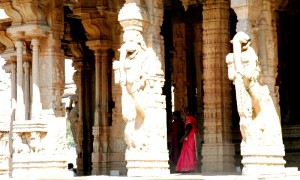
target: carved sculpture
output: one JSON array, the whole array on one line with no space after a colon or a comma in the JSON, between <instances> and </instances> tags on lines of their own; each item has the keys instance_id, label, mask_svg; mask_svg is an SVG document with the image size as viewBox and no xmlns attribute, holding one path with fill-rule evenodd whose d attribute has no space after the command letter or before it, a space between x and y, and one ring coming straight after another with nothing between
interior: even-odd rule
<instances>
[{"instance_id":1,"label":"carved sculpture","mask_svg":"<svg viewBox=\"0 0 300 180\"><path fill-rule=\"evenodd\" d=\"M8 132L1 132L0 130L0 156L3 155L9 154L9 146L8 148L9 144L9 136Z\"/></svg>"},{"instance_id":2,"label":"carved sculpture","mask_svg":"<svg viewBox=\"0 0 300 180\"><path fill-rule=\"evenodd\" d=\"M41 137L42 133L37 131L33 131L35 132L31 132L31 135L29 141L29 145L31 152L32 152L36 153L44 150L44 145L43 147L42 139Z\"/></svg>"},{"instance_id":3,"label":"carved sculpture","mask_svg":"<svg viewBox=\"0 0 300 180\"><path fill-rule=\"evenodd\" d=\"M122 90L122 113L123 117L126 122L125 133L125 138L127 145L131 148L136 148L138 145L137 138L134 134L134 130L136 126L141 126L142 123L145 116L144 107L144 94L143 90L144 90L146 84L145 80L146 71L145 67L146 55L146 46L143 40L143 38L140 32L133 30L131 31L125 31L123 39L125 43L121 46L120 51L120 83ZM140 146L145 146L145 144L141 144Z\"/></svg>"},{"instance_id":4,"label":"carved sculpture","mask_svg":"<svg viewBox=\"0 0 300 180\"><path fill-rule=\"evenodd\" d=\"M143 128L143 122L145 118L145 108L147 105L147 98L146 91L152 88L154 82L148 79L154 76L161 71L161 65L158 59L154 55L146 46L143 36L140 31L133 29L124 31L123 39L124 43L121 47L120 50L119 73L120 71L120 83L122 90L122 116L126 123L125 132L125 139L129 149L143 150L148 149L145 134L141 132Z\"/></svg>"},{"instance_id":5,"label":"carved sculpture","mask_svg":"<svg viewBox=\"0 0 300 180\"><path fill-rule=\"evenodd\" d=\"M272 101L268 87L260 82L260 77L261 73L260 64L258 57L251 45L250 37L245 32L238 32L231 41L233 45L233 53L229 53L226 57L226 62L228 66L228 76L230 80L232 80L235 85L238 112L240 117L240 128L242 136L242 145L252 144L255 145L282 145L282 141L281 126L279 117Z\"/></svg>"},{"instance_id":6,"label":"carved sculpture","mask_svg":"<svg viewBox=\"0 0 300 180\"><path fill-rule=\"evenodd\" d=\"M82 123L83 122L79 121L79 110L78 101L78 97L76 94L69 96L70 100L70 103L68 107L66 108L67 112L67 118L70 122L71 126L71 129L74 141L76 144L76 151L78 156L81 157L82 151L81 145L82 145L79 140L80 138L78 137L81 131L80 131L82 128ZM75 77L75 72L74 75Z\"/></svg>"},{"instance_id":7,"label":"carved sculpture","mask_svg":"<svg viewBox=\"0 0 300 180\"><path fill-rule=\"evenodd\" d=\"M19 135L18 133L14 133L13 136L13 149L14 153L29 153L30 151L30 149L28 143L23 143L22 136L22 134Z\"/></svg>"}]
</instances>

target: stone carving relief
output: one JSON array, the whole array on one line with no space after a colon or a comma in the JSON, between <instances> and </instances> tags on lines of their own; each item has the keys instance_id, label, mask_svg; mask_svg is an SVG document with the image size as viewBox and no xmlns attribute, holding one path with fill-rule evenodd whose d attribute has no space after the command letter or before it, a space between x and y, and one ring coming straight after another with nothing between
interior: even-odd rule
<instances>
[{"instance_id":1,"label":"stone carving relief","mask_svg":"<svg viewBox=\"0 0 300 180\"><path fill-rule=\"evenodd\" d=\"M24 134L22 133L14 133L13 136L13 149L14 153L18 154L21 153L28 153L30 152L30 148L27 140Z\"/></svg>"},{"instance_id":2,"label":"stone carving relief","mask_svg":"<svg viewBox=\"0 0 300 180\"><path fill-rule=\"evenodd\" d=\"M22 132L14 133L13 136L13 149L14 153L18 154L21 153L37 153L41 152L45 150L44 142L45 132L37 131L34 131L30 132Z\"/></svg>"},{"instance_id":3,"label":"stone carving relief","mask_svg":"<svg viewBox=\"0 0 300 180\"><path fill-rule=\"evenodd\" d=\"M43 139L44 136L42 132L34 131L35 132L31 132L31 134L30 138L28 142L29 142L29 145L31 152L38 153L36 152L40 152L44 150Z\"/></svg>"},{"instance_id":4,"label":"stone carving relief","mask_svg":"<svg viewBox=\"0 0 300 180\"><path fill-rule=\"evenodd\" d=\"M66 108L67 112L67 118L70 122L71 126L71 129L74 141L76 144L76 149L77 155L78 157L82 157L82 139L81 135L83 126L82 122L79 118L79 106L78 89L76 89L75 94L74 94L69 97L70 101L69 106ZM79 87L79 75L77 70L73 75L73 80L77 87Z\"/></svg>"},{"instance_id":5,"label":"stone carving relief","mask_svg":"<svg viewBox=\"0 0 300 180\"><path fill-rule=\"evenodd\" d=\"M4 9L6 14L13 20L12 25L18 25L22 24L23 21L22 18L21 14L15 9L12 2L2 2L0 6Z\"/></svg>"},{"instance_id":6,"label":"stone carving relief","mask_svg":"<svg viewBox=\"0 0 300 180\"><path fill-rule=\"evenodd\" d=\"M121 47L120 52L120 83L122 90L122 111L123 117L126 122L125 133L125 138L127 145L131 148L135 148L139 145L138 149L147 146L144 142L138 142L137 138L134 133L136 125L141 126L143 122L145 116L144 107L144 103L143 90L145 87L145 75L144 77L145 70L143 64L146 59L146 46L143 40L141 33L137 31L128 31L124 33L124 43Z\"/></svg>"},{"instance_id":7,"label":"stone carving relief","mask_svg":"<svg viewBox=\"0 0 300 180\"><path fill-rule=\"evenodd\" d=\"M120 62L114 62L114 70L118 66L120 74L120 83L122 90L122 112L123 118L126 122L125 133L125 140L127 144L129 149L144 150L148 148L148 145L146 141L146 136L143 132L143 122L145 118L145 110L148 105L150 105L146 103L149 101L147 94L148 92L153 91L154 84L155 82L148 79L161 71L161 65L157 57L153 56L154 54L147 48L142 35L140 31L134 30L126 30L123 36L124 43L120 49Z\"/></svg>"},{"instance_id":8,"label":"stone carving relief","mask_svg":"<svg viewBox=\"0 0 300 180\"><path fill-rule=\"evenodd\" d=\"M76 150L78 157L81 157L82 151L81 145L80 138L79 136L82 128L82 123L79 119L79 112L78 97L76 94L69 96L70 100L70 103L68 107L67 108L67 118L70 122L71 126L71 129L74 141L76 144Z\"/></svg>"},{"instance_id":9,"label":"stone carving relief","mask_svg":"<svg viewBox=\"0 0 300 180\"><path fill-rule=\"evenodd\" d=\"M260 66L260 62L254 50L251 46L250 38L246 33L239 31L234 37L232 41L233 47L233 53L229 53L226 57L226 62L228 66L228 76L230 80L232 80L235 86L238 111L240 118L240 128L242 135L242 145L250 144L263 145L281 145L282 141L281 126L279 117L274 105L267 85L263 85L260 81L261 71Z\"/></svg>"},{"instance_id":10,"label":"stone carving relief","mask_svg":"<svg viewBox=\"0 0 300 180\"><path fill-rule=\"evenodd\" d=\"M9 154L9 132L0 132L0 157L1 155L5 155Z\"/></svg>"}]
</instances>

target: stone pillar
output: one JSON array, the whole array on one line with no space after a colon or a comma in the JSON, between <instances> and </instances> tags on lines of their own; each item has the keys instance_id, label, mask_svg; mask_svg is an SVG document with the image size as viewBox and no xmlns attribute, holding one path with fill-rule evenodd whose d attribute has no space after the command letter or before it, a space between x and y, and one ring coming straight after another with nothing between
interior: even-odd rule
<instances>
[{"instance_id":1,"label":"stone pillar","mask_svg":"<svg viewBox=\"0 0 300 180\"><path fill-rule=\"evenodd\" d=\"M17 92L16 89L16 63L17 62L13 61L11 63L11 105L12 109L15 109L16 107Z\"/></svg>"},{"instance_id":2,"label":"stone pillar","mask_svg":"<svg viewBox=\"0 0 300 180\"><path fill-rule=\"evenodd\" d=\"M277 34L276 23L273 23L276 16L275 13L275 8L274 1L272 4L269 0L265 0L262 7L261 16L264 20L259 24L258 35L259 42L258 42L260 57L262 71L264 76L263 78L264 82L268 85L272 99L277 110L278 114L280 114L279 97L279 88L276 84L276 79L278 75L277 69L278 65L278 57Z\"/></svg>"},{"instance_id":3,"label":"stone pillar","mask_svg":"<svg viewBox=\"0 0 300 180\"><path fill-rule=\"evenodd\" d=\"M16 117L16 121L20 121L25 120L25 107L24 102L23 83L23 41L19 40L17 40L15 46L16 44L17 52L17 98Z\"/></svg>"},{"instance_id":4,"label":"stone pillar","mask_svg":"<svg viewBox=\"0 0 300 180\"><path fill-rule=\"evenodd\" d=\"M24 74L25 85L24 89L25 93L24 91L25 107L25 119L28 120L30 119L30 62L26 61L24 63L24 72L25 76Z\"/></svg>"},{"instance_id":5,"label":"stone pillar","mask_svg":"<svg viewBox=\"0 0 300 180\"><path fill-rule=\"evenodd\" d=\"M241 154L243 158L242 161L243 166L242 173L244 175L254 175L258 176L263 175L285 174L284 166L286 162L283 158L285 154L284 145L282 142L281 126L277 124L280 119L278 115L278 99L274 97L278 93L275 84L277 74L276 69L277 65L276 42L276 37L275 24L271 23L274 21L272 15L267 12L272 12L270 1L251 0L253 1L243 0L241 1L231 1L231 6L234 10L237 16L238 21L237 26L237 32L243 31L250 37L252 46L255 52L258 52L258 61L262 62L262 74L267 76L262 76L263 83L265 83L269 86L265 86L264 92L260 101L264 102L264 96L272 95L275 104L272 103L264 104L263 108L268 108L268 118L264 118L264 130L262 134L270 132L266 129L271 128L271 132L276 132L276 136L274 136L280 143L269 142L266 139L266 142L262 144L256 140L255 143L248 143L244 140L241 144ZM246 126L253 127L250 132L254 130L257 125L253 125L252 120L257 121L256 119L250 118L249 124ZM240 119L243 120L239 108L238 108ZM235 86L237 90L237 78L235 78ZM241 82L245 78L244 76L239 78ZM273 111L273 109L277 108L277 112ZM249 104L254 107L256 104ZM256 93L261 93L258 89ZM273 121L272 125L268 123ZM237 98L242 98L237 95ZM250 91L246 89L245 92Z\"/></svg>"},{"instance_id":6,"label":"stone pillar","mask_svg":"<svg viewBox=\"0 0 300 180\"><path fill-rule=\"evenodd\" d=\"M100 122L101 115L100 106L101 106L100 101L100 96L101 90L100 92L101 73L101 65L100 54L99 50L97 50L94 52L95 58L95 104L94 121L94 126L99 126Z\"/></svg>"},{"instance_id":7,"label":"stone pillar","mask_svg":"<svg viewBox=\"0 0 300 180\"><path fill-rule=\"evenodd\" d=\"M93 142L93 152L92 157L93 167L92 174L95 175L104 174L104 175L108 174L108 141L108 116L107 118L108 112L108 99L107 95L108 91L107 84L108 79L107 76L107 65L108 59L107 50L97 47L95 50L93 46L91 49L94 49L95 55L95 78L96 76L95 83L95 122L93 128L94 141ZM90 45L93 42L89 42Z\"/></svg>"},{"instance_id":8,"label":"stone pillar","mask_svg":"<svg viewBox=\"0 0 300 180\"><path fill-rule=\"evenodd\" d=\"M41 115L42 106L40 98L40 90L39 75L40 77L39 70L39 40L38 38L34 38L31 40L32 50L32 91L31 118L33 120L39 120Z\"/></svg>"},{"instance_id":9,"label":"stone pillar","mask_svg":"<svg viewBox=\"0 0 300 180\"><path fill-rule=\"evenodd\" d=\"M82 59L75 59L73 63L74 68L77 70L77 74L74 78L74 81L76 85L76 94L78 97L78 120L77 125L75 130L76 132L75 140L76 144L76 151L77 157L76 161L77 169L77 175L80 176L84 175L83 168L83 151L82 147L83 135L83 110L84 112L83 105L83 91L82 74L83 68Z\"/></svg>"},{"instance_id":10,"label":"stone pillar","mask_svg":"<svg viewBox=\"0 0 300 180\"><path fill-rule=\"evenodd\" d=\"M227 77L225 57L229 50L229 10L229 2L221 0L207 0L203 8L203 64L204 108L204 143L202 149L202 157L203 155L202 164L202 172L235 172L234 162L235 163L234 157L235 153L234 146L232 142L231 119L231 93L230 82Z\"/></svg>"},{"instance_id":11,"label":"stone pillar","mask_svg":"<svg viewBox=\"0 0 300 180\"><path fill-rule=\"evenodd\" d=\"M96 175L100 174L100 161L101 155L99 151L100 151L100 128L99 126L101 122L100 121L101 115L100 106L101 108L100 99L100 92L101 94L100 87L100 83L101 79L100 75L101 73L100 68L101 70L100 54L99 50L95 50L97 51L94 51L95 57L95 109L94 116L93 135L94 136L93 147L92 160L93 166L92 171L92 175Z\"/></svg>"},{"instance_id":12,"label":"stone pillar","mask_svg":"<svg viewBox=\"0 0 300 180\"><path fill-rule=\"evenodd\" d=\"M236 32L242 31L249 35L251 39L252 43L251 44L254 50L257 52L258 48L257 40L258 22L259 15L261 11L262 5L262 1L260 0L241 0L239 1L231 1L231 8L233 8L237 16L238 21L236 27Z\"/></svg>"},{"instance_id":13,"label":"stone pillar","mask_svg":"<svg viewBox=\"0 0 300 180\"><path fill-rule=\"evenodd\" d=\"M193 44L195 61L196 68L196 72L197 90L197 111L200 115L200 117L203 117L203 98L202 100L203 94L203 90L202 79L203 81L202 62L203 53L202 51L203 47L202 40L202 23L197 23L193 25L193 26L195 37Z\"/></svg>"},{"instance_id":14,"label":"stone pillar","mask_svg":"<svg viewBox=\"0 0 300 180\"><path fill-rule=\"evenodd\" d=\"M174 53L173 60L174 90L174 104L175 110L183 110L188 104L187 85L186 58L186 53L185 49L186 45L186 40L185 29L186 27L184 23L175 23L177 24L173 24L173 42L175 50L176 53Z\"/></svg>"},{"instance_id":15,"label":"stone pillar","mask_svg":"<svg viewBox=\"0 0 300 180\"><path fill-rule=\"evenodd\" d=\"M167 149L165 98L162 94L162 88L164 84L164 73L162 69L162 64L159 48L151 46L153 41L150 41L154 32L152 28L146 29L150 19L153 20L155 15L153 6L151 6L150 1L127 1L119 12L118 19L124 31L123 37L124 43L120 49L120 57L119 62L114 64L119 70L119 74L116 74L120 79L119 83L122 89L122 117L126 124L124 132L127 147L125 157L127 164L127 176L164 176L170 173L168 162L169 157ZM145 39L149 40L145 44ZM149 17L150 13L154 16Z\"/></svg>"},{"instance_id":16,"label":"stone pillar","mask_svg":"<svg viewBox=\"0 0 300 180\"><path fill-rule=\"evenodd\" d=\"M100 132L101 132L99 141L101 150L100 153L100 166L99 168L101 172L101 174L108 174L109 167L108 164L109 163L108 156L108 133L110 129L108 125L108 115L109 117L108 108L108 77L107 73L108 65L108 57L107 50L105 49L101 51L101 117Z\"/></svg>"}]
</instances>

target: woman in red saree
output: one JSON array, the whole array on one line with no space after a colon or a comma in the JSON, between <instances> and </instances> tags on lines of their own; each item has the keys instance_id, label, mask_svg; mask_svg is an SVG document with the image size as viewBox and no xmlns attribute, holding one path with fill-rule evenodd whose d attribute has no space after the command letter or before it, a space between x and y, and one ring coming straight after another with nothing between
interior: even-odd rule
<instances>
[{"instance_id":1,"label":"woman in red saree","mask_svg":"<svg viewBox=\"0 0 300 180\"><path fill-rule=\"evenodd\" d=\"M178 172L194 172L198 170L197 152L196 139L196 134L198 133L198 129L196 124L196 120L192 115L189 109L187 108L186 107L184 111L186 115L185 129L185 133L181 140L182 142L183 140L183 145L179 159L177 163L176 170Z\"/></svg>"}]
</instances>

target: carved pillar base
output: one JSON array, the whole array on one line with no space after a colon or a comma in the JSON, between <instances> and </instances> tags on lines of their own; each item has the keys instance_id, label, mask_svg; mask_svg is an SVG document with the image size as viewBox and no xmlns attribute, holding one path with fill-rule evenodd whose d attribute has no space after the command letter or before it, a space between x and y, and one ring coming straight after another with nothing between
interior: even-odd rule
<instances>
[{"instance_id":1,"label":"carved pillar base","mask_svg":"<svg viewBox=\"0 0 300 180\"><path fill-rule=\"evenodd\" d=\"M127 150L125 158L127 162L127 166L126 166L128 170L127 172L127 176L141 176L145 177L162 176L166 176L170 174L170 172L168 162L168 152L163 153L155 152L143 152L131 151Z\"/></svg>"},{"instance_id":2,"label":"carved pillar base","mask_svg":"<svg viewBox=\"0 0 300 180\"><path fill-rule=\"evenodd\" d=\"M286 171L284 166L286 162L283 158L285 154L284 147L283 145L273 146L257 146L241 145L241 155L243 156L242 163L244 167L243 166L242 173L244 175L251 175L253 176L254 174L258 176L263 175L281 175L279 174L285 175Z\"/></svg>"},{"instance_id":3,"label":"carved pillar base","mask_svg":"<svg viewBox=\"0 0 300 180\"><path fill-rule=\"evenodd\" d=\"M198 157L198 163L199 163L198 167L201 166L201 161L202 163L202 172L233 172L235 168L234 151L234 145L229 143L225 144L219 144L215 143L211 144L207 143L208 144L203 144L202 151L202 156L203 158Z\"/></svg>"},{"instance_id":4,"label":"carved pillar base","mask_svg":"<svg viewBox=\"0 0 300 180\"><path fill-rule=\"evenodd\" d=\"M21 154L14 154L13 161L13 165L12 163L13 168L12 177L18 179L32 179L45 178L49 179L54 178L69 177L68 172L66 169L66 166L65 155L55 155L36 153L23 153Z\"/></svg>"}]
</instances>

